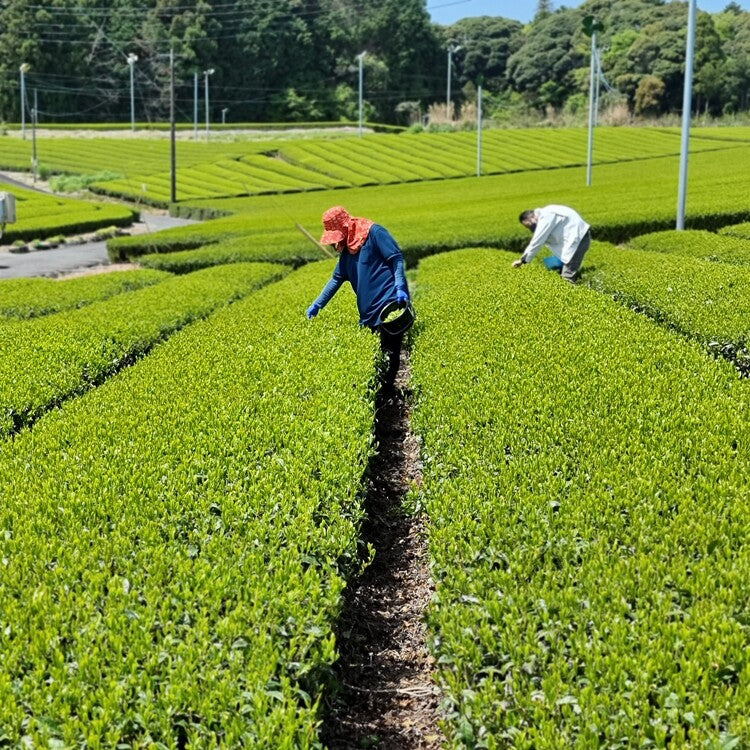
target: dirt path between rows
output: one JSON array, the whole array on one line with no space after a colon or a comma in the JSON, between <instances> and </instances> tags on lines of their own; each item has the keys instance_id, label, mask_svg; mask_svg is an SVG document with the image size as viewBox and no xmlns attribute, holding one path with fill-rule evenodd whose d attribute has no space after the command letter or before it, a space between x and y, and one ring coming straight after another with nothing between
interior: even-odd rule
<instances>
[{"instance_id":1,"label":"dirt path between rows","mask_svg":"<svg viewBox=\"0 0 750 750\"><path fill-rule=\"evenodd\" d=\"M434 590L428 568L424 521L420 515L405 515L401 504L410 486L422 483L418 439L410 430L411 392L408 385L410 372L408 352L402 351L402 366L397 379L395 392L378 394L376 406L376 437L380 450L370 463L370 476L365 504L367 515L362 534L363 541L375 547L375 559L348 591L339 627L339 649L341 657L336 669L343 688L324 722L323 740L330 750L347 750L353 748L376 748L380 750L437 750L445 739L439 728L439 692L432 679L434 662L426 644L427 636L424 613Z\"/></svg>"}]
</instances>

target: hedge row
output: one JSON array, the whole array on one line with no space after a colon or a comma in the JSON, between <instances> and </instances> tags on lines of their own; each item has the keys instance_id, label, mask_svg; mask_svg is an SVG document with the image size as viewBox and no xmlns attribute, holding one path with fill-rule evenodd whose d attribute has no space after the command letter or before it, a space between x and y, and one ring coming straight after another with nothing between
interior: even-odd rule
<instances>
[{"instance_id":1,"label":"hedge row","mask_svg":"<svg viewBox=\"0 0 750 750\"><path fill-rule=\"evenodd\" d=\"M374 375L375 339L352 324L350 300L334 300L319 321L306 321L303 308L325 282L330 270L312 265L179 333L136 365L0 446L0 649L0 737L7 745L35 747L224 748L248 747L308 750L322 746L318 737L320 696L336 656L332 626L341 606L345 577L358 567L357 529L362 513L358 489L370 454L373 406L369 385Z\"/></svg>"},{"instance_id":2,"label":"hedge row","mask_svg":"<svg viewBox=\"0 0 750 750\"><path fill-rule=\"evenodd\" d=\"M37 154L40 165L54 173L96 175L104 169L126 175L139 191L143 176L161 172L169 173L171 153L169 140L140 139L135 142L129 139L100 137L89 138L56 137L52 138L37 137ZM180 140L176 145L177 164L181 168L208 161L236 157L246 154L259 152L268 148L268 142L226 142ZM12 168L18 171L30 171L32 144L30 139L5 138L0 140L0 165L6 169Z\"/></svg>"},{"instance_id":3,"label":"hedge row","mask_svg":"<svg viewBox=\"0 0 750 750\"><path fill-rule=\"evenodd\" d=\"M356 189L287 195L283 198L263 197L195 202L190 206L203 215L212 210L235 215L198 225L160 232L155 236L109 241L112 252L126 247L128 254L189 249L245 235L250 246L272 243L274 253L284 251L292 259L308 252L308 242L293 225L299 221L316 235L320 230L320 216L333 202L345 205L353 214L368 217L388 227L401 245L410 263L434 251L458 248L468 244L522 250L530 235L517 221L520 210L560 202L576 207L593 226L596 239L619 242L644 233L674 227L677 157L651 160L645 170L643 161L597 167L594 173L595 187L586 187L584 170L578 169L442 181ZM691 158L691 175L695 184L691 187L688 226L700 228L715 228L750 216L745 195L750 192L750 149L744 148L713 154L694 154Z\"/></svg>"},{"instance_id":4,"label":"hedge row","mask_svg":"<svg viewBox=\"0 0 750 750\"><path fill-rule=\"evenodd\" d=\"M53 236L59 234L73 234L91 231L109 226L128 226L137 218L137 214L129 208L111 203L99 203L63 198L12 186L1 186L16 197L16 223L6 224L2 234L2 244L11 244L18 240L26 241Z\"/></svg>"},{"instance_id":5,"label":"hedge row","mask_svg":"<svg viewBox=\"0 0 750 750\"><path fill-rule=\"evenodd\" d=\"M629 247L663 253L670 253L726 263L739 264L750 264L750 241L727 233L719 234L707 231L682 231L672 230L652 233L636 237L629 241Z\"/></svg>"},{"instance_id":6,"label":"hedge row","mask_svg":"<svg viewBox=\"0 0 750 750\"><path fill-rule=\"evenodd\" d=\"M748 644L750 561L747 527L750 482L745 467L750 439L746 386L729 363L708 359L700 348L588 288L570 286L538 264L513 270L511 253L466 250L429 258L419 265L417 300L420 316L412 367L417 396L413 422L423 441L423 499L430 521L430 549L437 590L429 616L440 681L448 697L452 747L517 749L673 747L738 748L750 741L750 667Z\"/></svg>"},{"instance_id":7,"label":"hedge row","mask_svg":"<svg viewBox=\"0 0 750 750\"><path fill-rule=\"evenodd\" d=\"M583 279L593 288L611 295L615 299L698 341L710 351L731 358L744 373L750 369L750 355L747 350L750 333L750 269L728 264L641 250L629 250L601 243L592 243L583 270Z\"/></svg>"},{"instance_id":8,"label":"hedge row","mask_svg":"<svg viewBox=\"0 0 750 750\"><path fill-rule=\"evenodd\" d=\"M742 223L736 224L723 227L718 230L719 234L735 237L747 240L750 240L750 222L744 222Z\"/></svg>"},{"instance_id":9,"label":"hedge row","mask_svg":"<svg viewBox=\"0 0 750 750\"><path fill-rule=\"evenodd\" d=\"M85 391L150 350L157 343L188 323L206 316L218 307L246 295L266 283L284 275L286 269L277 265L239 265L232 267L220 267L165 281L158 285L119 295L83 308L28 321L10 321L0 324L0 438L39 418L42 414L71 396Z\"/></svg>"},{"instance_id":10,"label":"hedge row","mask_svg":"<svg viewBox=\"0 0 750 750\"><path fill-rule=\"evenodd\" d=\"M82 307L96 301L100 301L121 293L156 284L171 277L163 272L141 269L120 272L85 276L62 280L39 278L25 278L0 280L0 318L32 318L72 308Z\"/></svg>"},{"instance_id":11,"label":"hedge row","mask_svg":"<svg viewBox=\"0 0 750 750\"><path fill-rule=\"evenodd\" d=\"M316 138L292 142L277 140L267 143L262 156L256 143L248 156L241 156L264 174L235 175L217 187L211 179L199 180L202 173L210 174L210 164L185 163L178 155L177 201L183 201L198 196L235 195L317 189L322 186L358 186L407 182L476 174L477 135L461 133L346 136L335 139ZM549 130L486 130L482 136L483 174L566 167L586 164L586 130L578 128ZM680 153L678 131L643 128L600 128L597 133L595 160L598 164ZM158 172L151 164L144 170L136 163L119 165L117 159L109 166L126 175L128 179L96 182L96 191L133 198L160 205L167 205L171 195L169 170L166 162ZM730 149L742 144L693 137L691 151ZM223 157L238 158L237 151Z\"/></svg>"},{"instance_id":12,"label":"hedge row","mask_svg":"<svg viewBox=\"0 0 750 750\"><path fill-rule=\"evenodd\" d=\"M174 273L186 273L217 265L247 262L265 262L280 263L296 267L308 262L319 260L325 257L321 249L307 241L290 254L286 240L279 241L278 235L237 237L199 248L173 252L144 255L139 258L139 263L146 268Z\"/></svg>"}]
</instances>

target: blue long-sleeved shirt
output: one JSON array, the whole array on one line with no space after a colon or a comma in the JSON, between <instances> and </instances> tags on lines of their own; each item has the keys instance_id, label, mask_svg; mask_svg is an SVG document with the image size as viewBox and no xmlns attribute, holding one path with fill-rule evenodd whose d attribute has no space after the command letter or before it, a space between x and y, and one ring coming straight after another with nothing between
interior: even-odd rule
<instances>
[{"instance_id":1,"label":"blue long-sleeved shirt","mask_svg":"<svg viewBox=\"0 0 750 750\"><path fill-rule=\"evenodd\" d=\"M358 253L353 254L345 250L340 254L338 262L333 274L316 301L317 305L322 308L327 304L345 281L349 281L355 291L360 319L360 324L374 329L380 322L380 313L386 304L395 301L397 288L409 293L405 276L403 255L396 241L382 225L374 224L371 228L366 241Z\"/></svg>"}]
</instances>

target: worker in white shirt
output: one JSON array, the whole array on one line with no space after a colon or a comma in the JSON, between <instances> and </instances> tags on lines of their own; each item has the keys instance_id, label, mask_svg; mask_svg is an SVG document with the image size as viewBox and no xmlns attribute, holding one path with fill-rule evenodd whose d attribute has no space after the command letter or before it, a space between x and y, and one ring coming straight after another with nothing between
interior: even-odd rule
<instances>
[{"instance_id":1,"label":"worker in white shirt","mask_svg":"<svg viewBox=\"0 0 750 750\"><path fill-rule=\"evenodd\" d=\"M577 281L582 260L590 245L591 240L590 227L576 211L566 206L553 204L540 208L523 211L519 217L520 222L532 231L533 235L521 258L513 263L514 268L530 262L545 243L562 265L561 276L572 284Z\"/></svg>"}]
</instances>

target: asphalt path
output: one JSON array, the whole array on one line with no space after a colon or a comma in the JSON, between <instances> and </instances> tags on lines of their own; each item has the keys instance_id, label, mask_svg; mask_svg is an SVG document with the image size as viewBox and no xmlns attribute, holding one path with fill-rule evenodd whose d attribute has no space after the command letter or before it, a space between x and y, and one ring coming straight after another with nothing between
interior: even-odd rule
<instances>
[{"instance_id":1,"label":"asphalt path","mask_svg":"<svg viewBox=\"0 0 750 750\"><path fill-rule=\"evenodd\" d=\"M62 246L46 250L36 250L25 253L12 253L6 248L0 250L0 279L24 277L55 277L72 273L88 268L111 265L107 254L105 241L94 241L70 246ZM146 226L141 228L148 232L154 232L169 228L195 223L195 221L162 214L151 214L141 211L141 223Z\"/></svg>"}]
</instances>

